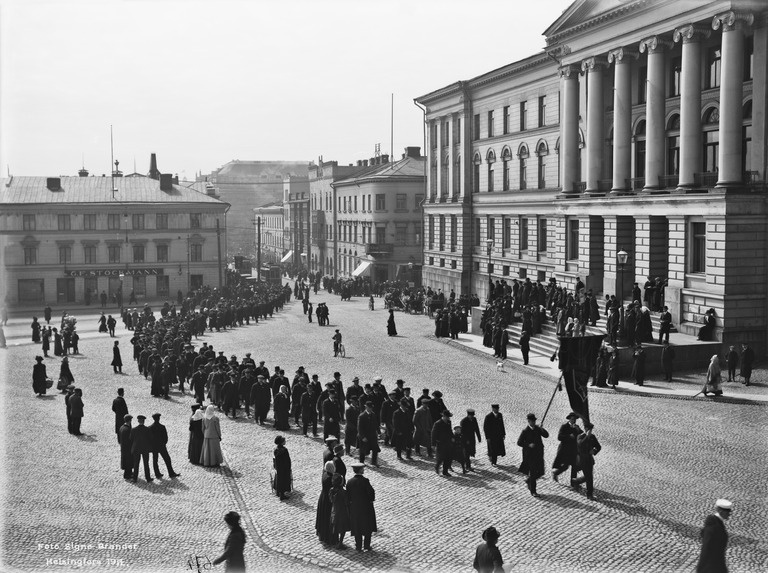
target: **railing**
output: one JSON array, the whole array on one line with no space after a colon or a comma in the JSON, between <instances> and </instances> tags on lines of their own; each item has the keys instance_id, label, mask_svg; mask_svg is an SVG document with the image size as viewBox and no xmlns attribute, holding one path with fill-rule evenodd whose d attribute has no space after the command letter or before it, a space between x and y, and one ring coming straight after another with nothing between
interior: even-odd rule
<instances>
[{"instance_id":1,"label":"railing","mask_svg":"<svg viewBox=\"0 0 768 573\"><path fill-rule=\"evenodd\" d=\"M669 189L676 188L679 183L679 175L660 175L659 178L659 185L660 189Z\"/></svg>"},{"instance_id":2,"label":"railing","mask_svg":"<svg viewBox=\"0 0 768 573\"><path fill-rule=\"evenodd\" d=\"M394 245L391 243L367 243L366 246L366 254L371 255L390 255L393 253L393 249Z\"/></svg>"},{"instance_id":3,"label":"railing","mask_svg":"<svg viewBox=\"0 0 768 573\"><path fill-rule=\"evenodd\" d=\"M587 184L584 180L579 182L575 182L574 185L574 192L579 193L585 193Z\"/></svg>"},{"instance_id":4,"label":"railing","mask_svg":"<svg viewBox=\"0 0 768 573\"><path fill-rule=\"evenodd\" d=\"M645 177L637 177L628 179L628 188L634 191L638 190L642 190L645 186Z\"/></svg>"},{"instance_id":5,"label":"railing","mask_svg":"<svg viewBox=\"0 0 768 573\"><path fill-rule=\"evenodd\" d=\"M598 191L605 192L609 192L612 188L612 179L601 179L603 180L598 180Z\"/></svg>"},{"instance_id":6,"label":"railing","mask_svg":"<svg viewBox=\"0 0 768 573\"><path fill-rule=\"evenodd\" d=\"M699 187L712 188L716 186L718 178L718 172L702 172L700 173L694 173L694 182L695 186Z\"/></svg>"}]
</instances>

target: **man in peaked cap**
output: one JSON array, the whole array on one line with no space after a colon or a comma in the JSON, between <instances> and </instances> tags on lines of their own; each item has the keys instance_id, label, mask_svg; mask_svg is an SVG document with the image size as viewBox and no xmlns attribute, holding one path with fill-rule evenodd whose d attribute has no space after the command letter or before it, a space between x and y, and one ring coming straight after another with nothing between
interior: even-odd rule
<instances>
[{"instance_id":1,"label":"man in peaked cap","mask_svg":"<svg viewBox=\"0 0 768 573\"><path fill-rule=\"evenodd\" d=\"M446 476L450 476L449 471L452 462L453 430L451 422L452 413L446 409L442 411L441 418L434 423L431 434L431 441L436 451L436 459L435 470L438 475L440 474L440 467L442 464L442 475Z\"/></svg>"},{"instance_id":2,"label":"man in peaked cap","mask_svg":"<svg viewBox=\"0 0 768 573\"><path fill-rule=\"evenodd\" d=\"M724 523L730 519L733 503L726 499L718 499L715 504L715 513L707 516L701 531L701 537L702 543L700 556L696 569L696 573L704 573L727 572L726 553L728 541L728 534Z\"/></svg>"},{"instance_id":3,"label":"man in peaked cap","mask_svg":"<svg viewBox=\"0 0 768 573\"><path fill-rule=\"evenodd\" d=\"M152 482L153 480L150 475L149 462L149 455L151 451L153 442L152 435L148 427L144 425L146 418L143 414L136 417L138 425L132 429L130 434L131 442L131 452L133 459L133 467L132 480L134 483L137 481L140 463L143 461L146 482Z\"/></svg>"},{"instance_id":4,"label":"man in peaked cap","mask_svg":"<svg viewBox=\"0 0 768 573\"><path fill-rule=\"evenodd\" d=\"M156 479L164 477L159 471L158 456L162 457L168 471L169 477L174 478L180 475L173 470L171 459L167 449L168 435L166 427L160 421L161 413L152 414L153 422L148 428L152 436L152 449L153 467Z\"/></svg>"}]
</instances>

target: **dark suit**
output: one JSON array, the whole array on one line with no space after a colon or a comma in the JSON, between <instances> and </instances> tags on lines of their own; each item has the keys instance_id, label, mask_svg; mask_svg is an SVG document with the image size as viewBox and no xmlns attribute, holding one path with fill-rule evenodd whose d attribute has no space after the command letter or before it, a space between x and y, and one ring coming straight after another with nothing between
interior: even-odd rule
<instances>
[{"instance_id":1,"label":"dark suit","mask_svg":"<svg viewBox=\"0 0 768 573\"><path fill-rule=\"evenodd\" d=\"M129 413L128 408L124 399L121 395L113 399L112 410L115 414L115 424L116 432L118 435L118 441L120 441L119 436L120 429L124 422L124 416Z\"/></svg>"},{"instance_id":2,"label":"dark suit","mask_svg":"<svg viewBox=\"0 0 768 573\"><path fill-rule=\"evenodd\" d=\"M583 472L583 476L572 481L572 485L578 485L582 483L586 483L586 492L588 497L591 497L593 493L593 470L595 461L594 456L601 450L601 446L596 436L586 433L580 433L577 437L578 461L579 469Z\"/></svg>"},{"instance_id":3,"label":"dark suit","mask_svg":"<svg viewBox=\"0 0 768 573\"><path fill-rule=\"evenodd\" d=\"M347 496L349 500L349 507L351 532L355 539L356 549L370 549L371 539L371 533L377 531L377 525L375 511L373 503L375 499L375 492L368 479L360 474L355 474L347 483Z\"/></svg>"},{"instance_id":4,"label":"dark suit","mask_svg":"<svg viewBox=\"0 0 768 573\"><path fill-rule=\"evenodd\" d=\"M371 451L371 464L377 464L377 457L380 450L378 443L378 435L379 423L375 413L367 411L367 409L358 415L358 423L357 432L359 456L359 461L364 462L367 454Z\"/></svg>"},{"instance_id":5,"label":"dark suit","mask_svg":"<svg viewBox=\"0 0 768 573\"><path fill-rule=\"evenodd\" d=\"M481 436L477 419L473 416L468 415L460 421L462 440L467 459L466 463L468 467L470 462L469 458L476 456L476 443L481 441Z\"/></svg>"},{"instance_id":6,"label":"dark suit","mask_svg":"<svg viewBox=\"0 0 768 573\"><path fill-rule=\"evenodd\" d=\"M696 569L696 573L727 573L727 566L725 557L728 541L728 535L724 522L719 515L710 515L706 517L704 525L701 531L701 536L702 544L700 556Z\"/></svg>"},{"instance_id":7,"label":"dark suit","mask_svg":"<svg viewBox=\"0 0 768 573\"><path fill-rule=\"evenodd\" d=\"M159 470L158 461L158 454L164 461L170 476L172 477L176 475L172 467L172 463L167 449L168 435L166 427L158 421L156 421L148 427L152 437L153 466L156 478L163 477Z\"/></svg>"},{"instance_id":8,"label":"dark suit","mask_svg":"<svg viewBox=\"0 0 768 573\"><path fill-rule=\"evenodd\" d=\"M130 422L125 422L120 428L118 434L118 438L121 448L121 468L123 471L124 479L132 479L133 459L131 451L132 442L131 441L131 427Z\"/></svg>"},{"instance_id":9,"label":"dark suit","mask_svg":"<svg viewBox=\"0 0 768 573\"><path fill-rule=\"evenodd\" d=\"M131 442L131 452L133 459L133 470L132 477L133 481L137 480L139 469L139 465L143 459L145 477L147 481L152 481L149 469L149 455L152 449L153 438L149 428L141 424L132 429L130 434Z\"/></svg>"},{"instance_id":10,"label":"dark suit","mask_svg":"<svg viewBox=\"0 0 768 573\"><path fill-rule=\"evenodd\" d=\"M451 423L440 418L433 426L431 434L431 441L436 449L436 461L435 470L439 473L442 464L442 475L449 475L448 471L451 466L453 449L453 432Z\"/></svg>"},{"instance_id":11,"label":"dark suit","mask_svg":"<svg viewBox=\"0 0 768 573\"><path fill-rule=\"evenodd\" d=\"M322 404L322 409L324 420L324 439L326 439L330 436L334 436L338 439L340 439L340 416L339 407L337 401L329 396Z\"/></svg>"},{"instance_id":12,"label":"dark suit","mask_svg":"<svg viewBox=\"0 0 768 573\"><path fill-rule=\"evenodd\" d=\"M398 458L401 458L401 452L405 449L407 458L411 458L413 426L412 415L408 409L399 408L392 414L392 425L393 429L392 444L395 448Z\"/></svg>"},{"instance_id":13,"label":"dark suit","mask_svg":"<svg viewBox=\"0 0 768 573\"><path fill-rule=\"evenodd\" d=\"M82 398L76 393L69 398L69 405L71 420L71 425L72 427L71 432L75 435L81 435L80 428L82 418L84 414L84 408Z\"/></svg>"},{"instance_id":14,"label":"dark suit","mask_svg":"<svg viewBox=\"0 0 768 573\"><path fill-rule=\"evenodd\" d=\"M574 424L572 427L570 423L565 423L560 428L558 434L558 439L560 442L553 464L553 478L562 473L570 466L571 468L571 480L576 479L578 470L577 461L578 456L577 441L578 436L583 432L579 426Z\"/></svg>"},{"instance_id":15,"label":"dark suit","mask_svg":"<svg viewBox=\"0 0 768 573\"><path fill-rule=\"evenodd\" d=\"M502 414L491 412L484 418L484 430L489 458L493 466L496 465L498 457L502 457L506 455L504 440L506 434Z\"/></svg>"},{"instance_id":16,"label":"dark suit","mask_svg":"<svg viewBox=\"0 0 768 573\"><path fill-rule=\"evenodd\" d=\"M530 492L536 496L536 480L544 474L544 447L542 438L549 438L549 432L536 424L533 428L528 424L522 431L516 444L522 448L522 456L523 460L519 469L520 472L528 475L527 482ZM533 443L533 447L529 446Z\"/></svg>"}]
</instances>

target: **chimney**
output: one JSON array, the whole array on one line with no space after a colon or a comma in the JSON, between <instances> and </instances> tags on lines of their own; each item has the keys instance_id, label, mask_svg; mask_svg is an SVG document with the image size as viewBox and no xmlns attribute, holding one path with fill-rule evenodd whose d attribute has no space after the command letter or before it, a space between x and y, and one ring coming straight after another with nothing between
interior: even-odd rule
<instances>
[{"instance_id":1,"label":"chimney","mask_svg":"<svg viewBox=\"0 0 768 573\"><path fill-rule=\"evenodd\" d=\"M421 157L420 152L420 147L406 147L405 150L405 157L419 158Z\"/></svg>"},{"instance_id":2,"label":"chimney","mask_svg":"<svg viewBox=\"0 0 768 573\"><path fill-rule=\"evenodd\" d=\"M85 168L82 168L82 169L78 171L79 177L88 177L89 173Z\"/></svg>"},{"instance_id":3,"label":"chimney","mask_svg":"<svg viewBox=\"0 0 768 573\"><path fill-rule=\"evenodd\" d=\"M363 167L368 167L368 160L366 159L364 160L363 161Z\"/></svg>"},{"instance_id":4,"label":"chimney","mask_svg":"<svg viewBox=\"0 0 768 573\"><path fill-rule=\"evenodd\" d=\"M159 174L160 186L161 191L173 191L173 178L171 174Z\"/></svg>"},{"instance_id":5,"label":"chimney","mask_svg":"<svg viewBox=\"0 0 768 573\"><path fill-rule=\"evenodd\" d=\"M51 191L61 191L61 181L60 177L48 177L46 187Z\"/></svg>"},{"instance_id":6,"label":"chimney","mask_svg":"<svg viewBox=\"0 0 768 573\"><path fill-rule=\"evenodd\" d=\"M387 154L383 154L381 157L381 162L382 164L386 164L389 163L389 155Z\"/></svg>"},{"instance_id":7,"label":"chimney","mask_svg":"<svg viewBox=\"0 0 768 573\"><path fill-rule=\"evenodd\" d=\"M357 166L360 167L362 166L362 160L357 160Z\"/></svg>"},{"instance_id":8,"label":"chimney","mask_svg":"<svg viewBox=\"0 0 768 573\"><path fill-rule=\"evenodd\" d=\"M175 174L173 177L173 184L178 185L179 183L179 178L178 174Z\"/></svg>"},{"instance_id":9,"label":"chimney","mask_svg":"<svg viewBox=\"0 0 768 573\"><path fill-rule=\"evenodd\" d=\"M148 177L156 180L160 179L161 175L157 166L156 153L151 153L149 173L148 172Z\"/></svg>"}]
</instances>

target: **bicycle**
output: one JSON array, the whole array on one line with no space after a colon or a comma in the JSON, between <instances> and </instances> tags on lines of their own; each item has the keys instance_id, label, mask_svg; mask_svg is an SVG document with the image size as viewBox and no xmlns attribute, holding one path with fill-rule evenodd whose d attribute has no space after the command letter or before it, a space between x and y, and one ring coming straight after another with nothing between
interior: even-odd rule
<instances>
[{"instance_id":1,"label":"bicycle","mask_svg":"<svg viewBox=\"0 0 768 573\"><path fill-rule=\"evenodd\" d=\"M344 343L339 343L338 354L340 357L344 358L345 356L345 348L343 344Z\"/></svg>"}]
</instances>

